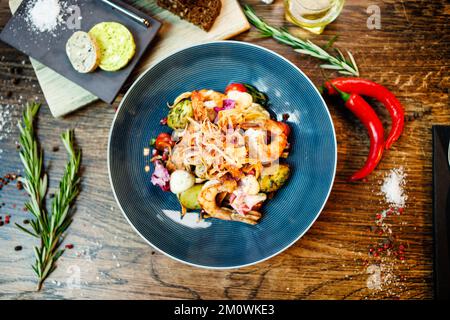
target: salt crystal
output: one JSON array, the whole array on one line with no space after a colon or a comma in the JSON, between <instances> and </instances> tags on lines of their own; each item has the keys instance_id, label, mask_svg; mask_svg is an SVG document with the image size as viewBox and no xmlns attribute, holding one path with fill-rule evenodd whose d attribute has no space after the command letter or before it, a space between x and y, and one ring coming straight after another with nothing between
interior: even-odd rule
<instances>
[{"instance_id":1,"label":"salt crystal","mask_svg":"<svg viewBox=\"0 0 450 320\"><path fill-rule=\"evenodd\" d=\"M8 139L15 129L16 127L16 122L13 120L18 117L20 112L12 105L0 105L0 141ZM0 145L0 153L4 153L3 152Z\"/></svg>"},{"instance_id":2,"label":"salt crystal","mask_svg":"<svg viewBox=\"0 0 450 320\"><path fill-rule=\"evenodd\" d=\"M393 169L390 171L388 176L384 179L383 184L381 188L381 192L385 197L385 201L395 207L399 208L403 208L407 199L407 196L404 190L404 187L406 183L406 174L404 173L403 166L398 169Z\"/></svg>"}]
</instances>

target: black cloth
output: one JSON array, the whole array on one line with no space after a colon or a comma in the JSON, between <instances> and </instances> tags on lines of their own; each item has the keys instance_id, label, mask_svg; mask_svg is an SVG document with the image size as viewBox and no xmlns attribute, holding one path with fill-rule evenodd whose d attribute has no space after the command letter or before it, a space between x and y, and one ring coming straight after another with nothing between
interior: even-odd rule
<instances>
[{"instance_id":1,"label":"black cloth","mask_svg":"<svg viewBox=\"0 0 450 320\"><path fill-rule=\"evenodd\" d=\"M450 126L433 126L433 215L434 237L434 270L435 292L435 299L450 299L450 168L448 156L448 152L450 139Z\"/></svg>"}]
</instances>

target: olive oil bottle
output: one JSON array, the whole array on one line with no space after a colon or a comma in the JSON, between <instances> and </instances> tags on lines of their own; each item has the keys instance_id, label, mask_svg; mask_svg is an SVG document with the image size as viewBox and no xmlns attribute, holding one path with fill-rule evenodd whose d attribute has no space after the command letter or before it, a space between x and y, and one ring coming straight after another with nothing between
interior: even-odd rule
<instances>
[{"instance_id":1,"label":"olive oil bottle","mask_svg":"<svg viewBox=\"0 0 450 320\"><path fill-rule=\"evenodd\" d=\"M336 19L342 10L345 0L285 0L285 11L287 20L303 28L317 34L322 33L326 25L327 25Z\"/></svg>"}]
</instances>

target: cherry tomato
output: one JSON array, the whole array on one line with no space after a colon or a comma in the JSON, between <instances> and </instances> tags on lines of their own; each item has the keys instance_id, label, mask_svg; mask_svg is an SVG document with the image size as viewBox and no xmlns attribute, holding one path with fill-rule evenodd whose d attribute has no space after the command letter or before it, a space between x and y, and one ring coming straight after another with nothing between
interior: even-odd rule
<instances>
[{"instance_id":1,"label":"cherry tomato","mask_svg":"<svg viewBox=\"0 0 450 320\"><path fill-rule=\"evenodd\" d=\"M155 148L160 151L164 151L164 149L171 147L174 145L174 142L173 142L170 134L166 133L160 133L156 139L155 144Z\"/></svg>"},{"instance_id":2,"label":"cherry tomato","mask_svg":"<svg viewBox=\"0 0 450 320\"><path fill-rule=\"evenodd\" d=\"M286 136L290 136L289 135L291 131L291 127L290 129L289 125L284 122L279 122L281 126L283 129L283 134L284 132Z\"/></svg>"},{"instance_id":3,"label":"cherry tomato","mask_svg":"<svg viewBox=\"0 0 450 320\"><path fill-rule=\"evenodd\" d=\"M232 83L228 85L225 90L225 93L228 93L230 91L236 91L243 92L247 92L247 91L246 87L242 84L236 83Z\"/></svg>"}]
</instances>

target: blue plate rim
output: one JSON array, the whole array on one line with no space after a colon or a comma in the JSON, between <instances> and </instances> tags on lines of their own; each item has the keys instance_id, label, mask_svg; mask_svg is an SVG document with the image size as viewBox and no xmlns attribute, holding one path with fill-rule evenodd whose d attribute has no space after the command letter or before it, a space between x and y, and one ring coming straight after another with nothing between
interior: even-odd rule
<instances>
[{"instance_id":1,"label":"blue plate rim","mask_svg":"<svg viewBox=\"0 0 450 320\"><path fill-rule=\"evenodd\" d=\"M255 44L242 41L232 40L216 40L188 46L172 52L156 61L142 73L133 83L127 91L121 101L118 108L115 113L108 136L107 159L108 174L111 187L116 202L122 214L135 232L151 247L168 257L182 263L195 267L212 270L227 270L241 268L258 264L272 258L286 250L302 238L309 230L319 217L328 201L330 195L335 181L337 166L337 141L334 123L325 101L319 91L309 77L297 66L292 62L286 58L272 50ZM295 239L277 252L259 260L249 263L240 265L221 267L210 266L192 263L173 256L167 253L153 244L139 232L129 219L121 205L116 193L113 183L110 161L110 152L112 133L114 129L117 117L125 101L137 83L154 67L173 55L185 50L196 47L213 44L231 44L229 43L253 47L260 49L274 55L283 60L304 76L306 80L310 83L320 98L322 102L330 121L332 129L334 145L334 165L332 178L327 195L324 200L322 207L317 212L315 217L304 231Z\"/></svg>"}]
</instances>

